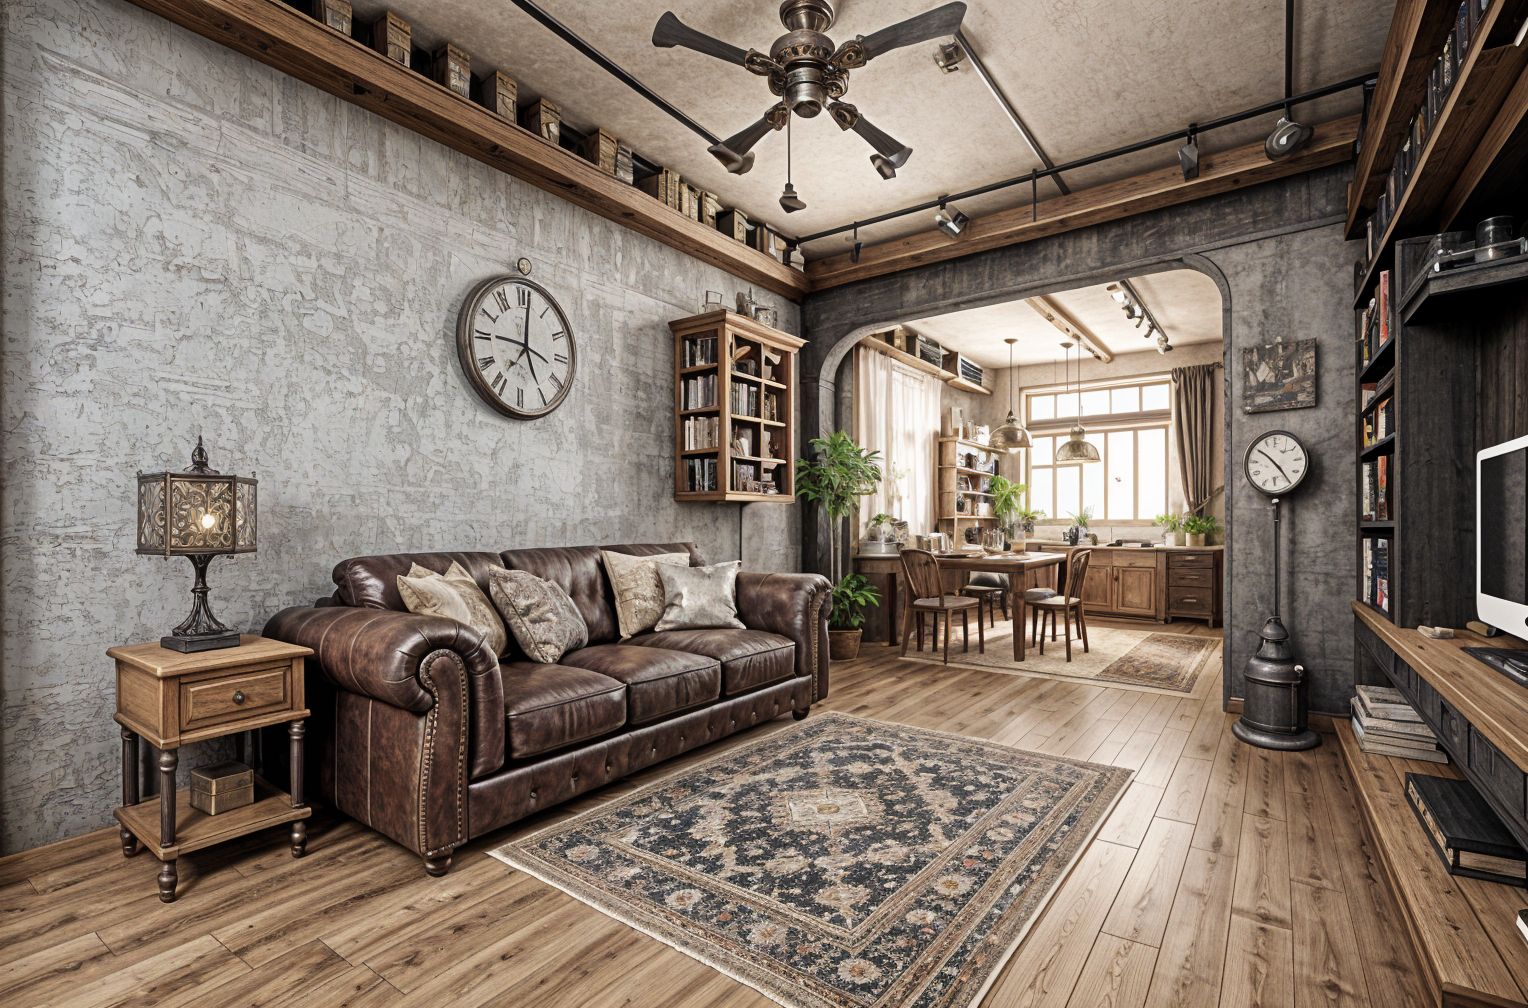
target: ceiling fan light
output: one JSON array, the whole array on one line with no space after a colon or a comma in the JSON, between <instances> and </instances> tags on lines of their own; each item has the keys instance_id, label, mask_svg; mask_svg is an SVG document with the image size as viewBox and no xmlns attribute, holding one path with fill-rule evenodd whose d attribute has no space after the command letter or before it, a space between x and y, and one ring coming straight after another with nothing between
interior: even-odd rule
<instances>
[{"instance_id":1,"label":"ceiling fan light","mask_svg":"<svg viewBox=\"0 0 1528 1008\"><path fill-rule=\"evenodd\" d=\"M884 180L890 180L896 177L897 171L897 166L889 159L879 154L874 154L869 158L876 170Z\"/></svg>"},{"instance_id":2,"label":"ceiling fan light","mask_svg":"<svg viewBox=\"0 0 1528 1008\"><path fill-rule=\"evenodd\" d=\"M1313 128L1291 120L1286 114L1280 118L1265 142L1265 153L1270 160L1279 160L1289 156L1307 143L1313 135Z\"/></svg>"},{"instance_id":3,"label":"ceiling fan light","mask_svg":"<svg viewBox=\"0 0 1528 1008\"><path fill-rule=\"evenodd\" d=\"M1056 451L1055 460L1059 463L1083 463L1100 461L1100 456L1096 447L1085 439L1086 431L1079 424L1071 429L1069 440L1061 445Z\"/></svg>"}]
</instances>

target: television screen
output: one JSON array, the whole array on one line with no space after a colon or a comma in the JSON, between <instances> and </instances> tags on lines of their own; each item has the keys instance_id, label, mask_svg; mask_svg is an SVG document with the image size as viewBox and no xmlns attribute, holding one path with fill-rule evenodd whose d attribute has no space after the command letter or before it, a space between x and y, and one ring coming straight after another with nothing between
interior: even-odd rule
<instances>
[{"instance_id":1,"label":"television screen","mask_svg":"<svg viewBox=\"0 0 1528 1008\"><path fill-rule=\"evenodd\" d=\"M1479 590L1481 594L1508 601L1519 606L1528 606L1528 446L1489 457L1483 454L1479 461Z\"/></svg>"}]
</instances>

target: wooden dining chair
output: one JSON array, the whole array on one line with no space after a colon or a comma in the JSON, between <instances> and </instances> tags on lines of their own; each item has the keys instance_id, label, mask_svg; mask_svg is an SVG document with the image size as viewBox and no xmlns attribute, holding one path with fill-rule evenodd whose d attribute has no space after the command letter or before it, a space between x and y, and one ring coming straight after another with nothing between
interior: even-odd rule
<instances>
[{"instance_id":1,"label":"wooden dining chair","mask_svg":"<svg viewBox=\"0 0 1528 1008\"><path fill-rule=\"evenodd\" d=\"M1009 619L1008 606L1008 598L1010 589L1009 576L1004 574L992 572L975 572L970 575L968 583L962 588L961 594L977 599L980 604L978 608L979 621L981 617L981 609L985 608L988 624L995 627L996 609L1000 606L1005 620Z\"/></svg>"},{"instance_id":2,"label":"wooden dining chair","mask_svg":"<svg viewBox=\"0 0 1528 1008\"><path fill-rule=\"evenodd\" d=\"M922 650L925 615L932 617L933 627L932 647L938 647L940 619L944 621L944 663L948 664L952 620L956 612L961 615L964 634L963 650L968 652L970 641L969 612L977 608L978 652L984 654L984 633L978 599L945 593L938 561L931 552L923 550L903 550L900 555L911 601L905 606L901 655L906 656L909 639L916 623L918 650Z\"/></svg>"},{"instance_id":3,"label":"wooden dining chair","mask_svg":"<svg viewBox=\"0 0 1528 1008\"><path fill-rule=\"evenodd\" d=\"M1065 641L1066 661L1072 661L1072 626L1074 613L1084 652L1089 652L1086 619L1082 591L1092 550L1082 549L1073 551L1069 560L1065 588L1061 595L1026 602L1034 614L1032 621L1033 640L1044 655L1046 623L1048 619L1052 638L1054 641L1056 613L1062 614Z\"/></svg>"}]
</instances>

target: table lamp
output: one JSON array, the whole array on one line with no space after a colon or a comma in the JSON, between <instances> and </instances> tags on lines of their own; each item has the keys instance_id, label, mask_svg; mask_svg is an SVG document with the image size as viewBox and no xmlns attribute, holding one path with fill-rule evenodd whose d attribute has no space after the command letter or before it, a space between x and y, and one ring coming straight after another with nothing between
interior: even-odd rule
<instances>
[{"instance_id":1,"label":"table lamp","mask_svg":"<svg viewBox=\"0 0 1528 1008\"><path fill-rule=\"evenodd\" d=\"M192 455L192 465L182 472L138 473L137 518L139 555L187 556L194 566L193 607L189 617L160 641L163 648L185 653L239 646L240 634L220 623L209 608L206 572L213 556L253 552L256 548L256 478L225 475L209 467L207 454L200 435Z\"/></svg>"}]
</instances>

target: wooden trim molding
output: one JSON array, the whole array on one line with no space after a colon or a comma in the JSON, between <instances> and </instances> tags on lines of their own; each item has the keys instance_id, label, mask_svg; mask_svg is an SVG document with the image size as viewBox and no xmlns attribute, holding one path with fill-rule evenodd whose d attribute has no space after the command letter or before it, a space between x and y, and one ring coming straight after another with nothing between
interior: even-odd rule
<instances>
[{"instance_id":1,"label":"wooden trim molding","mask_svg":"<svg viewBox=\"0 0 1528 1008\"><path fill-rule=\"evenodd\" d=\"M597 214L737 276L744 281L799 301L809 288L804 274L695 220L688 219L639 190L601 172L594 165L323 24L279 0L131 0L137 5L177 24Z\"/></svg>"},{"instance_id":2,"label":"wooden trim molding","mask_svg":"<svg viewBox=\"0 0 1528 1008\"><path fill-rule=\"evenodd\" d=\"M805 270L815 291L1087 227L1350 161L1359 118L1352 116L1318 125L1308 146L1292 157L1276 161L1268 160L1261 142L1202 157L1200 177L1185 181L1176 165L1039 202L1034 220L1027 205L972 219L962 236L952 239L937 229L863 248L857 264L846 254L811 261Z\"/></svg>"}]
</instances>

